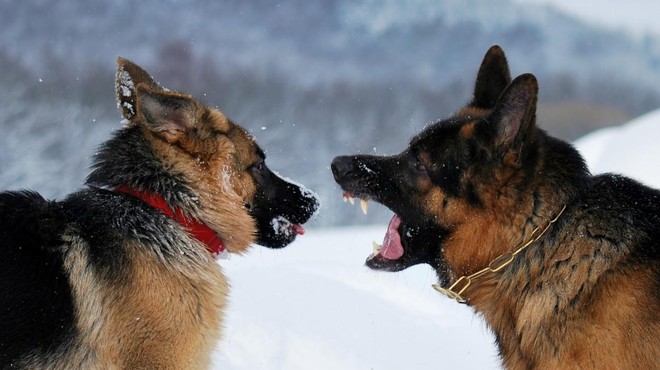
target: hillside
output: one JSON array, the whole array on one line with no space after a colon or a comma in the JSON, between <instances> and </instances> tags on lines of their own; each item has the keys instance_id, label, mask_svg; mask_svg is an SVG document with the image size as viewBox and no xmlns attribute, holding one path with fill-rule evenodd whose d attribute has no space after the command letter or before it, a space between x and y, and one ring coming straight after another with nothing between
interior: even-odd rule
<instances>
[{"instance_id":1,"label":"hillside","mask_svg":"<svg viewBox=\"0 0 660 370\"><path fill-rule=\"evenodd\" d=\"M118 1L104 3L69 0L54 2L0 0L0 130L0 188L33 188L51 197L60 197L81 185L95 147L120 125L113 94L114 60L120 54L146 67L165 87L186 91L223 110L232 119L248 127L267 151L269 166L321 193L326 208L316 223L326 225L368 222L344 209L327 166L335 155L355 152L392 153L403 149L408 139L430 122L450 114L468 100L481 57L490 45L498 43L506 50L514 75L530 71L538 75L541 84L539 125L552 133L571 140L597 128L614 125L660 106L660 41L654 35L640 38L593 26L549 7L508 0L481 1L429 0L238 1ZM387 217L377 206L369 223Z\"/></svg>"}]
</instances>

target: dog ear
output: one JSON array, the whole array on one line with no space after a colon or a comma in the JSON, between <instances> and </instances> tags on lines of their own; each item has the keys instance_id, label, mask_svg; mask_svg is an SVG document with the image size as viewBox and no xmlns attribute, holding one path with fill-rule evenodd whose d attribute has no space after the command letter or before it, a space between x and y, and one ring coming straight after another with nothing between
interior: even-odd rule
<instances>
[{"instance_id":1,"label":"dog ear","mask_svg":"<svg viewBox=\"0 0 660 370\"><path fill-rule=\"evenodd\" d=\"M163 90L161 86L141 67L126 59L119 57L117 59L117 69L115 83L115 88L118 101L118 106L121 110L124 118L130 121L135 115L136 103L136 86L141 83L146 85L155 90Z\"/></svg>"},{"instance_id":2,"label":"dog ear","mask_svg":"<svg viewBox=\"0 0 660 370\"><path fill-rule=\"evenodd\" d=\"M488 121L496 125L496 144L501 148L506 149L511 148L514 144L522 142L528 133L530 133L535 121L536 107L538 92L538 83L534 75L530 74L524 74L517 77L506 89L502 94L496 104L494 109L489 118Z\"/></svg>"},{"instance_id":3,"label":"dog ear","mask_svg":"<svg viewBox=\"0 0 660 370\"><path fill-rule=\"evenodd\" d=\"M195 123L195 104L191 96L183 94L161 90L154 90L144 83L137 84L136 92L137 102L137 120L157 136L170 143L174 143L180 141L181 139Z\"/></svg>"},{"instance_id":4,"label":"dog ear","mask_svg":"<svg viewBox=\"0 0 660 370\"><path fill-rule=\"evenodd\" d=\"M479 70L475 84L473 98L469 106L486 109L493 109L500 95L511 82L511 78L507 60L503 50L497 45L493 45L487 52L484 57Z\"/></svg>"}]
</instances>

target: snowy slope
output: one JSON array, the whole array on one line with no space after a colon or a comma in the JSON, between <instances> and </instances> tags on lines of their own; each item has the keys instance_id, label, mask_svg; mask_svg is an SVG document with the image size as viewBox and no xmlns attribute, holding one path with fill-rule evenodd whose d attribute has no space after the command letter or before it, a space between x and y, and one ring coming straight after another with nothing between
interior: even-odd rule
<instances>
[{"instance_id":1,"label":"snowy slope","mask_svg":"<svg viewBox=\"0 0 660 370\"><path fill-rule=\"evenodd\" d=\"M620 29L624 29L636 35L642 36L649 33L653 34L660 35L660 22L657 21L657 15L660 14L660 2L652 0L629 0L625 1L603 0L516 0L521 3L536 3L549 4L567 13L583 19L599 26L605 26Z\"/></svg>"},{"instance_id":2,"label":"snowy slope","mask_svg":"<svg viewBox=\"0 0 660 370\"><path fill-rule=\"evenodd\" d=\"M585 158L593 174L608 172L624 174L653 187L660 188L660 172L659 168L660 158L660 108L637 118L622 126L607 128L593 132L577 140L575 144Z\"/></svg>"},{"instance_id":3,"label":"snowy slope","mask_svg":"<svg viewBox=\"0 0 660 370\"><path fill-rule=\"evenodd\" d=\"M492 337L484 323L467 308L439 295L430 286L437 281L430 267L418 266L396 274L372 271L363 266L363 261L371 251L371 240L382 240L385 228L377 227L311 230L288 248L274 251L255 246L249 255L220 262L232 282L231 300L227 318L225 339L219 344L214 369L377 369L382 370L455 368L474 369L499 369Z\"/></svg>"},{"instance_id":4,"label":"snowy slope","mask_svg":"<svg viewBox=\"0 0 660 370\"><path fill-rule=\"evenodd\" d=\"M484 322L469 309L437 294L430 286L437 281L430 267L418 266L399 273L373 272L362 265L370 250L371 240L381 240L386 227L381 226L311 230L288 248L274 251L255 246L249 255L219 262L232 281L231 303L227 313L225 338L221 342L214 357L214 369L374 369L381 370L458 368L465 369L500 369L492 335ZM613 171L628 175L655 187L660 187L660 174L657 164L660 153L660 109L632 121L624 126L597 131L578 140L575 145L582 152L594 173Z\"/></svg>"}]
</instances>

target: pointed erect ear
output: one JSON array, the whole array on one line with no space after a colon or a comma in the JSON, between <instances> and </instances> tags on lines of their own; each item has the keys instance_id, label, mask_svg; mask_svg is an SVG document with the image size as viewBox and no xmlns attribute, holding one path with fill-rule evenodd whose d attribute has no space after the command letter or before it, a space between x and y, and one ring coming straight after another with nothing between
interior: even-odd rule
<instances>
[{"instance_id":1,"label":"pointed erect ear","mask_svg":"<svg viewBox=\"0 0 660 370\"><path fill-rule=\"evenodd\" d=\"M493 109L499 97L506 87L511 83L511 79L508 64L503 50L498 46L494 44L487 52L480 67L475 84L473 101L468 105L475 107L486 109Z\"/></svg>"},{"instance_id":2,"label":"pointed erect ear","mask_svg":"<svg viewBox=\"0 0 660 370\"><path fill-rule=\"evenodd\" d=\"M143 83L137 85L136 93L137 99L137 112L136 117L138 122L151 131L157 136L170 143L174 143L181 140L195 123L195 106L194 102L190 96L178 93L159 90L154 90Z\"/></svg>"},{"instance_id":3,"label":"pointed erect ear","mask_svg":"<svg viewBox=\"0 0 660 370\"><path fill-rule=\"evenodd\" d=\"M491 124L495 125L497 132L497 136L496 143L502 148L508 148L517 143L522 142L533 127L535 122L536 107L538 92L538 83L534 75L530 74L524 74L513 80L513 81L502 94L488 120Z\"/></svg>"},{"instance_id":4,"label":"pointed erect ear","mask_svg":"<svg viewBox=\"0 0 660 370\"><path fill-rule=\"evenodd\" d=\"M115 86L118 102L118 106L121 110L124 118L130 121L135 116L136 110L136 86L141 83L145 84L155 90L162 90L159 84L155 82L153 78L141 67L126 59L118 57L117 62L118 67L116 74Z\"/></svg>"}]
</instances>

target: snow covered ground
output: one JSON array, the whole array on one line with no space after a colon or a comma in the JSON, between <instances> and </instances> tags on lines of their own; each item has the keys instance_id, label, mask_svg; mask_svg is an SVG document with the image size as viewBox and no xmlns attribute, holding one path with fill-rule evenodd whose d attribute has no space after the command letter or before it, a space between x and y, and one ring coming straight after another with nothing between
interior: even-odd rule
<instances>
[{"instance_id":1,"label":"snow covered ground","mask_svg":"<svg viewBox=\"0 0 660 370\"><path fill-rule=\"evenodd\" d=\"M386 225L372 227L325 229L313 229L285 250L276 250L254 247L249 255L219 262L232 280L231 302L227 314L225 337L218 347L214 360L214 369L374 369L378 370L425 369L500 369L491 334L482 320L468 308L441 296L430 287L437 279L428 266L417 266L399 273L374 272L363 266L363 261L371 251L371 240L382 241ZM577 141L576 145L586 158L593 173L614 172L625 174L660 189L660 172L657 167L660 153L660 109L638 118L623 126L594 132Z\"/></svg>"},{"instance_id":2,"label":"snow covered ground","mask_svg":"<svg viewBox=\"0 0 660 370\"><path fill-rule=\"evenodd\" d=\"M215 367L219 369L412 369L453 368L498 369L497 360L492 338L482 321L474 316L468 308L442 297L430 287L437 280L430 267L418 266L397 274L370 271L362 263L371 250L371 240L383 240L384 226L311 230L288 248L276 251L254 246L250 255L220 262L232 282L231 300L226 326L226 333L215 359Z\"/></svg>"}]
</instances>

